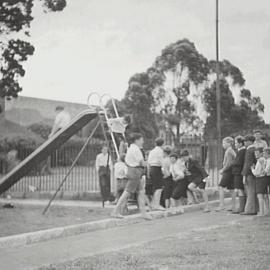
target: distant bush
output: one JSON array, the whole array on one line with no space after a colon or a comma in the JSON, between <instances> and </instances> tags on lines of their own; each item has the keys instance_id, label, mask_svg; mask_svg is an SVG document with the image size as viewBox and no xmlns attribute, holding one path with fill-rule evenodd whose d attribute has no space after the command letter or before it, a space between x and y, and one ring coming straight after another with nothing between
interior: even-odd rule
<instances>
[{"instance_id":1,"label":"distant bush","mask_svg":"<svg viewBox=\"0 0 270 270\"><path fill-rule=\"evenodd\" d=\"M42 123L35 123L31 125L28 127L28 131L29 130L38 135L42 138L44 139L48 139L48 137L51 131L52 127L50 125Z\"/></svg>"},{"instance_id":2,"label":"distant bush","mask_svg":"<svg viewBox=\"0 0 270 270\"><path fill-rule=\"evenodd\" d=\"M17 136L19 137L9 137L1 138L0 141L0 154L1 152L0 159L0 173L6 173L7 169L8 160L7 155L10 151L15 150L17 151L17 159L21 161L22 160L24 159L36 149L40 144L40 142L38 142L34 139L32 138L28 138Z\"/></svg>"}]
</instances>

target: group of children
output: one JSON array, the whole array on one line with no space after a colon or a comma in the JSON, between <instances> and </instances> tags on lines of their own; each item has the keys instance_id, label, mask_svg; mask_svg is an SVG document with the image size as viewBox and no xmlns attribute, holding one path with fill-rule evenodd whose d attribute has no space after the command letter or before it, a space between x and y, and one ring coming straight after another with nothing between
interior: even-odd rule
<instances>
[{"instance_id":1,"label":"group of children","mask_svg":"<svg viewBox=\"0 0 270 270\"><path fill-rule=\"evenodd\" d=\"M259 130L255 130L253 135L248 135L244 137L238 136L234 139L231 137L227 137L223 139L223 147L225 151L223 163L223 167L221 171L222 178L219 184L220 188L220 205L217 211L224 210L224 190L227 189L231 191L232 201L232 206L230 210L235 214L264 216L270 214L269 204L270 178L270 148L268 148L266 141L262 139L263 133ZM236 209L236 197L239 196L239 207Z\"/></svg>"},{"instance_id":2,"label":"group of children","mask_svg":"<svg viewBox=\"0 0 270 270\"><path fill-rule=\"evenodd\" d=\"M145 205L148 204L150 210L164 210L171 207L180 207L184 204L198 203L197 192L201 193L205 203L204 212L208 212L208 197L205 188L208 175L198 161L192 158L186 149L180 153L174 152L170 146L163 146L164 140L160 138L156 139L156 146L146 156L143 150L143 138L141 134L134 134L131 140L131 144L127 151L126 155L121 155L119 160L115 165L114 172L117 185L117 204L112 214L113 217L122 218L125 211L127 200L130 194L134 193L138 193L138 201L140 210L145 218L150 218L145 209Z\"/></svg>"}]
</instances>

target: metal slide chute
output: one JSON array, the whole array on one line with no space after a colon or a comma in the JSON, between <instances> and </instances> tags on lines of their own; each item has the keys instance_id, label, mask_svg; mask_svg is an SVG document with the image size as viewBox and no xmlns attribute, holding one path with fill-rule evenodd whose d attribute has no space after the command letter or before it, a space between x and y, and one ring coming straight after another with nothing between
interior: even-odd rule
<instances>
[{"instance_id":1,"label":"metal slide chute","mask_svg":"<svg viewBox=\"0 0 270 270\"><path fill-rule=\"evenodd\" d=\"M86 110L73 119L69 125L59 131L50 138L39 147L10 172L2 178L0 180L0 195L6 191L15 184L23 177L37 164L41 162L48 157L49 157L52 152L57 149L91 121L97 117L98 117L98 112L91 110Z\"/></svg>"}]
</instances>

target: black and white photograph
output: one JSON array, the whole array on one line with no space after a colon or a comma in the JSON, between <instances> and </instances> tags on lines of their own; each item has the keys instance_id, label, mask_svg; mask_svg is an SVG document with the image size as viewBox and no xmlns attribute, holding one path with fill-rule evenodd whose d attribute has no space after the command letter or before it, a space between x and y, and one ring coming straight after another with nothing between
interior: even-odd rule
<instances>
[{"instance_id":1,"label":"black and white photograph","mask_svg":"<svg viewBox=\"0 0 270 270\"><path fill-rule=\"evenodd\" d=\"M0 270L270 270L270 74L270 2L249 0L0 0Z\"/></svg>"}]
</instances>

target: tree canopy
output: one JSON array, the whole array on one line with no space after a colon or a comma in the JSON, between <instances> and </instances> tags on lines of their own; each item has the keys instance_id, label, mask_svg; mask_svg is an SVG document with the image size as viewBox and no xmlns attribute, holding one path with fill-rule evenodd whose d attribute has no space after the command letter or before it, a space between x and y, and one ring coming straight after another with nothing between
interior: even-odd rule
<instances>
[{"instance_id":1,"label":"tree canopy","mask_svg":"<svg viewBox=\"0 0 270 270\"><path fill-rule=\"evenodd\" d=\"M0 73L1 71L0 84L0 97L17 97L22 88L19 84L19 78L23 77L25 73L22 63L26 61L34 52L34 46L25 40L30 34L31 23L33 20L32 14L33 10L34 0L1 0L0 5L0 36L2 36L0 43L0 47L1 55L0 60L1 66ZM43 10L46 12L54 12L63 10L66 5L66 0L40 0L43 5ZM26 38L14 39L14 34L19 32Z\"/></svg>"},{"instance_id":2,"label":"tree canopy","mask_svg":"<svg viewBox=\"0 0 270 270\"><path fill-rule=\"evenodd\" d=\"M179 143L181 134L185 134L203 128L205 137L216 137L216 61L206 59L196 48L194 44L187 39L182 39L165 47L156 58L153 65L144 72L133 75L129 81L129 86L124 98L120 103L123 111L133 114L134 129L142 132L148 137L157 136L157 129L162 126L164 121L169 123L175 135L175 144ZM221 108L222 136L226 136L231 134L237 132L258 127L264 127L265 123L261 115L265 109L260 98L252 95L251 91L245 88L245 79L241 70L226 59L220 62L220 69L221 77L220 81L221 97ZM204 124L193 100L197 98L197 103L201 102L207 114L206 122ZM239 89L240 95L238 98L239 102L235 101L235 89Z\"/></svg>"}]
</instances>

